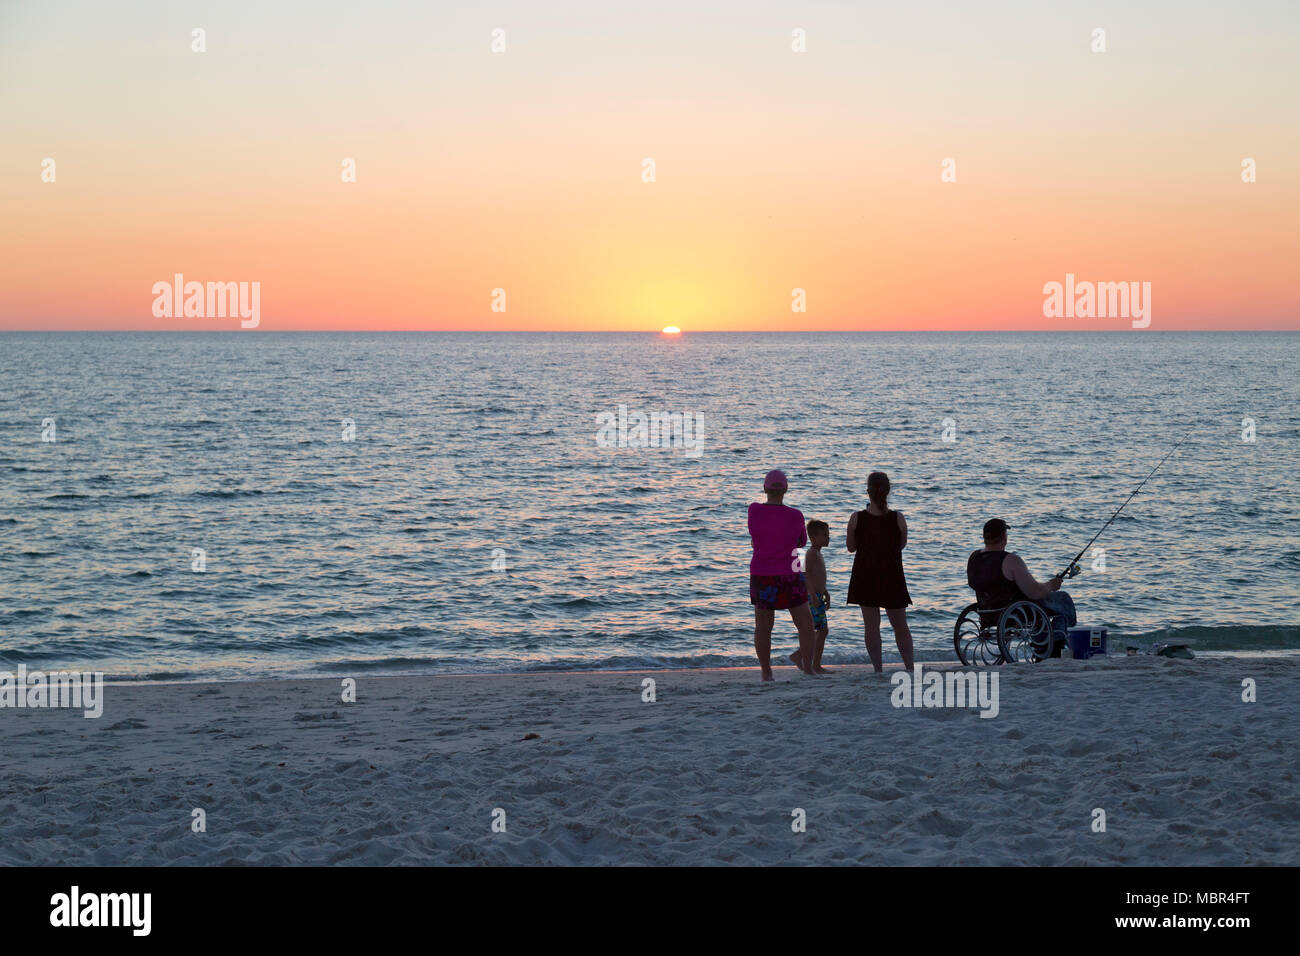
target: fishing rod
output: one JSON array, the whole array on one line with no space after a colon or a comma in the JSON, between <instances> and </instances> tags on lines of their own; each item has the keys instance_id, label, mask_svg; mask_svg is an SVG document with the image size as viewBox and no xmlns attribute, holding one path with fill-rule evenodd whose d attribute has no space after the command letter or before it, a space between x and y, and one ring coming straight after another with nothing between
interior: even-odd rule
<instances>
[{"instance_id":1,"label":"fishing rod","mask_svg":"<svg viewBox=\"0 0 1300 956\"><path fill-rule=\"evenodd\" d=\"M1158 470L1186 441L1193 434L1190 429L1177 444L1160 461L1116 510L1101 528L1076 556L1062 573L1057 576L1062 579L1073 577L1079 573L1078 563L1091 546L1109 526L1127 505Z\"/></svg>"}]
</instances>

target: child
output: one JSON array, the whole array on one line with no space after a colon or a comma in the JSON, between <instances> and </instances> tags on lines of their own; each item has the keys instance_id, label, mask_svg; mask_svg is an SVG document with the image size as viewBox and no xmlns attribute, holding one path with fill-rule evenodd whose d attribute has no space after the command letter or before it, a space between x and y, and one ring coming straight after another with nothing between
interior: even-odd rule
<instances>
[{"instance_id":1,"label":"child","mask_svg":"<svg viewBox=\"0 0 1300 956\"><path fill-rule=\"evenodd\" d=\"M808 522L807 531L810 546L805 557L805 572L809 597L809 606L812 614L816 640L816 647L813 665L814 672L820 674L831 673L820 665L828 632L827 612L829 605L826 569L821 549L829 544L829 525L825 522L815 519ZM797 649L790 657L796 666L800 666L800 653Z\"/></svg>"}]
</instances>

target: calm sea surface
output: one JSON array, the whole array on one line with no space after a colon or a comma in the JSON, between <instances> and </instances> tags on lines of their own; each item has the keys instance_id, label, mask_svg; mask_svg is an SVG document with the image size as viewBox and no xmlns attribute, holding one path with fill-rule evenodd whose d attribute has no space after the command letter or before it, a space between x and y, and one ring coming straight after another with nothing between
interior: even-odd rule
<instances>
[{"instance_id":1,"label":"calm sea surface","mask_svg":"<svg viewBox=\"0 0 1300 956\"><path fill-rule=\"evenodd\" d=\"M951 624L971 596L964 583L964 563L987 516L1005 517L1017 549L1041 579L1058 571L1171 446L1192 435L1100 540L1105 563L1068 583L1085 623L1109 626L1113 644L1184 640L1199 652L1300 652L1300 335L1280 333L852 334L688 334L675 341L642 334L6 333L0 345L0 667L95 669L133 679L234 678L334 673L471 672L753 664L745 513L769 467L785 468L792 482L787 502L833 526L827 560L834 603L826 662L865 661L859 610L844 604L851 558L842 548L847 515L864 505L867 473L887 470L911 530L905 558L920 659L952 659ZM697 447L608 447L597 440L602 414L616 415L684 413L701 424ZM788 618L775 629L778 645L794 646Z\"/></svg>"}]
</instances>

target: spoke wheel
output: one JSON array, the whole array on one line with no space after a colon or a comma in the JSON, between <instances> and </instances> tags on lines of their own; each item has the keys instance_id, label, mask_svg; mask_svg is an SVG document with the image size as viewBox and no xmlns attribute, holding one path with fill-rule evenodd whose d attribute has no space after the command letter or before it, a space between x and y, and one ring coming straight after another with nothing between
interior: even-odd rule
<instances>
[{"instance_id":1,"label":"spoke wheel","mask_svg":"<svg viewBox=\"0 0 1300 956\"><path fill-rule=\"evenodd\" d=\"M997 637L997 629L993 627L983 627L981 623L978 604L973 603L966 608L959 617L954 628L954 648L957 656L963 665L970 667L996 666L1004 662L1003 652Z\"/></svg>"},{"instance_id":2,"label":"spoke wheel","mask_svg":"<svg viewBox=\"0 0 1300 956\"><path fill-rule=\"evenodd\" d=\"M1006 608L1001 615L997 628L998 641L1003 658L1012 662L1039 662L1050 656L1052 633L1050 620L1045 610L1033 602L1019 601Z\"/></svg>"}]
</instances>

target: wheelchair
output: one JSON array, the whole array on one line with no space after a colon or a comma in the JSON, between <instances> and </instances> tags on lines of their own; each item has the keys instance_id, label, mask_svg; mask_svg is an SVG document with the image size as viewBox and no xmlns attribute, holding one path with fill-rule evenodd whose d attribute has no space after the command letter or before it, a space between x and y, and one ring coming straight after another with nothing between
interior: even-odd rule
<instances>
[{"instance_id":1,"label":"wheelchair","mask_svg":"<svg viewBox=\"0 0 1300 956\"><path fill-rule=\"evenodd\" d=\"M1007 663L1038 662L1050 657L1052 652L1054 615L1033 601L1021 600L1004 607L990 607L980 601L970 604L960 614L954 627L954 648L961 663L969 667L993 666Z\"/></svg>"}]
</instances>

